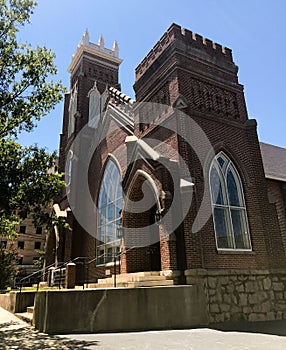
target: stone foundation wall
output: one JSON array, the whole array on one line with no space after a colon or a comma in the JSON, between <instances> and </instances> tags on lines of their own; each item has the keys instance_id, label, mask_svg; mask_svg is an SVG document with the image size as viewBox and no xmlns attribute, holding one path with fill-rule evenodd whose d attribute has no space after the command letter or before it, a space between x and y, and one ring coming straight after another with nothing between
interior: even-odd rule
<instances>
[{"instance_id":1,"label":"stone foundation wall","mask_svg":"<svg viewBox=\"0 0 286 350\"><path fill-rule=\"evenodd\" d=\"M229 321L236 321L241 320L254 321L277 320L286 319L286 270L206 270L198 269L196 270L189 270L185 271L187 284L197 284L206 295L207 305L210 323L215 323Z\"/></svg>"}]
</instances>

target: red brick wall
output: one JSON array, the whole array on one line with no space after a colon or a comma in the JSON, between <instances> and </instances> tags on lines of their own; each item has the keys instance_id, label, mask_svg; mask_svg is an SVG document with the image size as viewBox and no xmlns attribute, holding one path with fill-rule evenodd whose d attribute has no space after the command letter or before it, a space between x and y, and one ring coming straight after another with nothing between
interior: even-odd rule
<instances>
[{"instance_id":1,"label":"red brick wall","mask_svg":"<svg viewBox=\"0 0 286 350\"><path fill-rule=\"evenodd\" d=\"M285 260L279 228L276 221L271 219L275 214L272 206L268 203L265 178L258 141L255 123L248 121L242 86L237 81L237 69L229 54L216 56L215 52L200 38L195 43L190 32L182 34L181 28L175 25L163 36L164 46L161 41L155 45L156 52L158 46L162 48L161 52L154 58L150 53L142 62L137 69L137 79L135 86L136 96L140 101L151 102L159 101L162 90L167 96L166 100L172 104L181 94L189 105L185 111L204 131L216 152L223 150L230 158L236 166L240 174L245 194L253 251L249 253L221 254L216 250L214 229L212 219L197 233L192 232L193 224L202 200L204 188L209 178L204 179L201 165L195 153L184 140L178 139L173 145L178 145L178 150L184 159L188 161L190 173L195 180L195 195L191 209L186 218L183 225L188 268L263 268L285 266ZM193 134L188 120L184 114L178 117L178 125L185 125L181 130L186 140L190 140L202 149L207 147L197 135ZM142 134L145 138L152 127L152 122L148 121L149 128L145 128ZM204 162L211 161L206 158Z\"/></svg>"},{"instance_id":2,"label":"red brick wall","mask_svg":"<svg viewBox=\"0 0 286 350\"><path fill-rule=\"evenodd\" d=\"M79 114L76 119L75 130L76 135L88 121L89 109L88 93L96 81L98 89L101 93L109 86L115 86L119 87L118 82L118 71L119 65L113 64L113 68L105 64L105 59L100 58L95 61L86 53L85 53L75 71L72 72L70 81L71 89L77 84L78 95L77 108ZM66 237L65 258L69 258L73 259L80 256L90 259L94 258L96 249L95 237L85 232L83 228L79 225L75 219L71 219L72 232L65 233ZM74 134L68 138L69 113L68 111L70 98L70 94L66 94L65 99L62 132L60 142L59 171L64 173L65 169L66 158L69 150L74 139ZM99 181L100 172L106 160L108 152L107 148L100 157L94 157L96 163L91 163L90 174L92 178L91 185L91 189L96 197L96 191ZM69 205L65 193L63 193L60 201L61 209L66 209ZM76 160L73 166L75 172L73 175L73 186L80 186L80 179L76 179ZM109 135L110 143L107 139L107 147L112 150L112 137L115 135ZM125 133L120 139L121 143L126 136ZM103 149L105 142L103 144L99 149Z\"/></svg>"},{"instance_id":3,"label":"red brick wall","mask_svg":"<svg viewBox=\"0 0 286 350\"><path fill-rule=\"evenodd\" d=\"M283 245L285 253L286 251L286 213L285 198L286 200L285 186L284 184L278 181L267 179L268 190L269 196L269 202L273 205L275 205L275 209L279 223L280 230L282 237Z\"/></svg>"},{"instance_id":4,"label":"red brick wall","mask_svg":"<svg viewBox=\"0 0 286 350\"><path fill-rule=\"evenodd\" d=\"M174 183L164 166L158 167L158 162L151 160L138 160L126 168L127 160L134 150L130 144L128 150L124 147L126 136L131 135L131 131L112 120L98 131L107 135L99 145L93 158L89 171L90 189L96 202L105 164L110 153L122 164L122 177L125 192L130 194L132 200L140 200L143 179L138 177L136 182L131 183L138 169L142 170L151 176L158 189L170 193L169 200L161 200L166 213L169 209L174 191L179 191L179 177L187 176L187 171L182 169L178 154L187 162L189 170L195 185L192 205L182 225L175 230L173 239L164 237L164 227L160 227L161 244L160 248L162 269L182 269L199 268L216 269L221 268L256 269L281 267L285 266L285 257L280 230L286 228L286 221L280 220L280 228L275 216L275 206L268 203L267 186L262 163L255 122L248 119L243 90L243 86L238 83L237 68L232 59L231 50L214 43L176 25L172 25L137 68L136 73L135 93L138 101L142 101L162 104L166 106L158 109L151 105L136 108L134 120L134 134L148 143L148 138L154 138L160 143L156 146L149 144L152 148L167 158L174 160L172 172L176 175ZM210 179L204 177L202 166L194 150L189 145L190 141L204 153L203 166L209 167L212 159L208 158L208 146L193 130L190 117L201 127L215 152L224 151L236 166L242 181L247 209L253 251L228 253L217 251L212 216L197 233L193 232L193 225L202 201L204 190ZM88 102L87 95L96 78L104 84L118 83L118 71L91 62L88 58L84 58L79 69L72 77L72 84L78 80L78 108L81 116L76 127L77 132L86 124L88 116ZM122 258L122 272L131 272L150 269L150 258L146 247L129 250ZM95 242L77 224L73 233L73 255L95 256ZM126 211L123 218L124 224L128 227L146 227L146 232L151 213L147 211L139 215L131 214ZM181 95L188 104L183 113L174 113L171 107ZM69 145L65 138L67 124L64 120L64 135L61 141L61 157L65 156ZM281 218L282 202L274 185L271 185L271 190L277 198L276 209ZM181 199L181 207L177 208L172 215L180 215L191 194L184 194ZM172 132L157 125L168 119ZM181 133L180 137L176 134L176 130Z\"/></svg>"}]
</instances>

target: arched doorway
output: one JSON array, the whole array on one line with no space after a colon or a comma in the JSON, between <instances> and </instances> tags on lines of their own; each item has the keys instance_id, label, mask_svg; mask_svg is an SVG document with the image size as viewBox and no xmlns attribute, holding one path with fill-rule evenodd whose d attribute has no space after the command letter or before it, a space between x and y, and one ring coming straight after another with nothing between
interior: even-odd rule
<instances>
[{"instance_id":1,"label":"arched doorway","mask_svg":"<svg viewBox=\"0 0 286 350\"><path fill-rule=\"evenodd\" d=\"M158 227L155 222L155 214L158 209L159 203L157 191L155 184L151 177L142 171L138 171L136 177L129 186L123 210L123 223L124 229L123 248L122 271L127 273L143 271L161 271L160 235Z\"/></svg>"}]
</instances>

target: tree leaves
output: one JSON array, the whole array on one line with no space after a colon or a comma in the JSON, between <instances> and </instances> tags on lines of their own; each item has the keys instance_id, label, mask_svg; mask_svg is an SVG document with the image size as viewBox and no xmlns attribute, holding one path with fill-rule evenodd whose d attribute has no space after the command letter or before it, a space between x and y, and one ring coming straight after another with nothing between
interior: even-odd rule
<instances>
[{"instance_id":1,"label":"tree leaves","mask_svg":"<svg viewBox=\"0 0 286 350\"><path fill-rule=\"evenodd\" d=\"M33 50L27 43L19 43L17 39L17 33L20 27L29 22L30 17L36 4L33 0L0 0L0 136L5 137L11 135L16 135L23 130L30 131L34 126L35 121L48 114L61 99L65 89L61 82L55 82L50 78L58 73L54 63L55 54L50 50L44 47L37 47Z\"/></svg>"},{"instance_id":2,"label":"tree leaves","mask_svg":"<svg viewBox=\"0 0 286 350\"><path fill-rule=\"evenodd\" d=\"M27 43L19 43L17 34L21 27L30 22L30 17L36 5L34 0L0 0L0 235L14 236L15 232L15 227L19 219L23 219L33 212L35 221L52 225L53 219L47 211L52 202L64 185L61 174L52 173L51 169L55 169L56 153L48 154L45 149L35 146L23 147L16 142L17 135L22 131L30 131L35 127L35 123L50 112L62 98L65 89L61 82L54 82L53 77L58 73L54 63L55 55L52 51L44 47L31 48Z\"/></svg>"},{"instance_id":3,"label":"tree leaves","mask_svg":"<svg viewBox=\"0 0 286 350\"><path fill-rule=\"evenodd\" d=\"M58 195L60 191L65 185L61 175L53 172L56 170L56 153L48 154L44 149L37 146L23 147L13 140L7 138L0 140L0 235L13 231L8 224L8 217L12 222L16 222L15 218L25 219L31 212L35 216L35 223L39 226L46 223L52 224L48 208L51 208L52 200Z\"/></svg>"},{"instance_id":4,"label":"tree leaves","mask_svg":"<svg viewBox=\"0 0 286 350\"><path fill-rule=\"evenodd\" d=\"M17 259L18 253L17 255L17 250L12 246L10 246L6 248L4 246L0 245L0 291L6 290L6 289L9 285L15 273Z\"/></svg>"}]
</instances>

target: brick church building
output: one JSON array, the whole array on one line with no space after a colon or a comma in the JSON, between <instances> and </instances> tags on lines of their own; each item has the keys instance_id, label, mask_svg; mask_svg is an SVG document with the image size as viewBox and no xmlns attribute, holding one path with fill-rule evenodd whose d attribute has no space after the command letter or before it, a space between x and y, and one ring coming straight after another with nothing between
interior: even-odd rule
<instances>
[{"instance_id":1,"label":"brick church building","mask_svg":"<svg viewBox=\"0 0 286 350\"><path fill-rule=\"evenodd\" d=\"M63 126L60 142L59 171L65 172L68 188L56 204L57 212L68 218L72 231L51 233L47 243L47 265L55 258L50 252L56 247L57 260L62 262L81 257L88 265L88 281L93 282L117 269L121 274L154 271L177 284L197 284L209 304L210 322L217 322L236 318L257 319L278 319L286 316L283 293L286 289L286 221L285 210L286 188L286 150L258 142L256 121L248 117L243 88L238 81L238 68L233 59L231 50L173 23L136 69L135 101L121 92L118 73L121 62L117 43L110 49L105 48L102 36L97 44L91 43L86 31L75 52L68 70L70 74L70 92L65 95Z\"/></svg>"}]
</instances>

